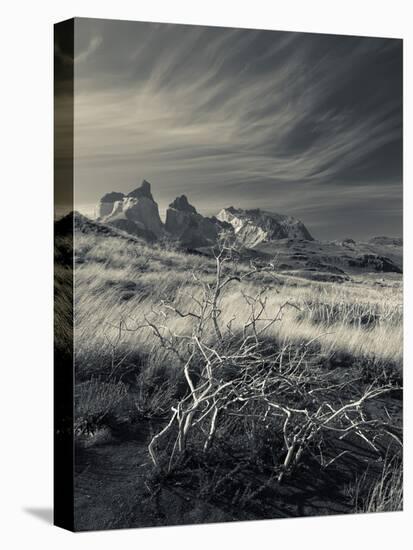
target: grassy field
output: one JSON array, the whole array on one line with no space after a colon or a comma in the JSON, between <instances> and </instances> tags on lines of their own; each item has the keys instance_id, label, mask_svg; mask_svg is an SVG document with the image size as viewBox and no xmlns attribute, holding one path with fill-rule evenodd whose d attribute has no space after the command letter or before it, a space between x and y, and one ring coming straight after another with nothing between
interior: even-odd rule
<instances>
[{"instance_id":1,"label":"grassy field","mask_svg":"<svg viewBox=\"0 0 413 550\"><path fill-rule=\"evenodd\" d=\"M375 284L377 278L358 276L354 282L341 284L308 281L300 278L285 277L279 272L276 278L260 273L241 284L232 283L223 298L221 319L224 326L233 318L234 330L248 314L248 305L242 293L253 294L266 286L267 310L275 310L288 299L300 309L288 308L284 313L282 321L272 326L267 335L278 342L299 344L315 341L319 344L321 353L333 360L348 356L349 360L385 368L389 376L401 375L402 359L402 288L401 279L384 284ZM100 373L102 358L111 356L112 345L117 336L119 322L122 318L132 328L142 323L145 316L164 299L173 299L178 307L184 310L190 307L191 295L199 293L199 287L191 278L191 272L200 273L205 281L214 282L215 268L213 259L126 242L120 247L117 238L102 239L94 236L79 235L76 240L77 257L76 276L76 333L79 371L80 375L92 373L95 366ZM153 354L157 342L151 330L123 333L119 348L138 349ZM191 319L169 318L176 331L190 331ZM95 362L91 359L96 352L101 359ZM246 271L250 268L245 265L240 268Z\"/></svg>"},{"instance_id":2,"label":"grassy field","mask_svg":"<svg viewBox=\"0 0 413 550\"><path fill-rule=\"evenodd\" d=\"M401 509L402 491L389 491L393 474L401 481L400 455L402 362L402 284L400 276L355 275L346 283L317 282L285 275L275 268L252 271L248 262L225 261L221 277L230 279L219 294L216 310L219 334L213 321L213 308L205 297L217 282L217 260L131 239L75 233L75 312L76 436L82 449L109 443L122 425L140 431L146 422L151 422L151 434L144 443L148 463L140 494L150 510L161 493L178 487L191 497L196 492L198 499L237 519L343 512ZM295 484L319 496L324 505L320 509L313 503L300 512L288 505ZM252 387L263 387L271 372L275 403ZM138 524L158 524L170 522L153 511L150 518L134 519ZM323 478L326 486L309 489L308 475ZM192 522L209 521L216 517L212 511L197 515ZM207 378L210 395L202 399ZM300 432L304 417L308 423L307 432ZM200 311L208 310L200 325ZM285 429L287 415L292 431ZM146 450L154 436L151 454Z\"/></svg>"}]
</instances>

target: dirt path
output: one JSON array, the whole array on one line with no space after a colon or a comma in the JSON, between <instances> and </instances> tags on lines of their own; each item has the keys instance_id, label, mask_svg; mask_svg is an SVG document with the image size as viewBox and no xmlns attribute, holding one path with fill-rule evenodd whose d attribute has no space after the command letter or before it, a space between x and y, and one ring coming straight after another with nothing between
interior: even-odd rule
<instances>
[{"instance_id":1,"label":"dirt path","mask_svg":"<svg viewBox=\"0 0 413 550\"><path fill-rule=\"evenodd\" d=\"M353 507L345 493L346 483L351 481L356 473L365 471L368 463L374 463L372 452L359 441L340 442L344 449L352 451L336 467L322 471L311 463L286 483L262 495L257 509L251 509L247 514L228 503L211 504L199 499L196 490L188 491L178 484L166 486L155 496L150 491L146 481L151 468L147 447L151 432L151 425L143 423L133 432L124 430L99 444L78 448L76 454L75 499L75 520L76 530L93 530L134 527L204 523L253 519L281 518L350 513Z\"/></svg>"},{"instance_id":2,"label":"dirt path","mask_svg":"<svg viewBox=\"0 0 413 550\"><path fill-rule=\"evenodd\" d=\"M75 495L75 520L76 530L94 530L133 527L146 527L160 525L175 525L193 523L228 521L235 519L229 514L209 504L195 499L177 490L166 488L154 499L145 483L145 479L151 466L147 448L151 430L151 426L147 423L141 425L135 434L127 433L115 434L111 440L97 445L77 448L76 455Z\"/></svg>"}]
</instances>

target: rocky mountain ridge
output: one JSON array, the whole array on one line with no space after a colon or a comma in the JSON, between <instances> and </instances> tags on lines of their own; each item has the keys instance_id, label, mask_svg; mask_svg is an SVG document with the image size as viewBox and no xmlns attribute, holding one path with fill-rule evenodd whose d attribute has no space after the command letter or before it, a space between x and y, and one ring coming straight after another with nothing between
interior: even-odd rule
<instances>
[{"instance_id":1,"label":"rocky mountain ridge","mask_svg":"<svg viewBox=\"0 0 413 550\"><path fill-rule=\"evenodd\" d=\"M221 222L216 218L205 217L198 213L194 206L191 205L184 194L174 200L169 206L166 213L165 231L179 241L183 247L195 248L213 245L217 241L220 231L230 228L227 224Z\"/></svg>"},{"instance_id":2,"label":"rocky mountain ridge","mask_svg":"<svg viewBox=\"0 0 413 550\"><path fill-rule=\"evenodd\" d=\"M170 236L185 247L195 248L213 245L216 241L220 232L226 230L233 232L239 244L245 247L252 248L260 243L285 238L295 239L314 240L303 223L294 217L269 212L258 209L250 210L244 210L231 207L222 209L216 217L206 217L197 212L196 208L190 204L186 195L181 195L171 202L167 210L165 225L161 220L158 206L152 195L150 182L143 180L142 185L126 195L115 191L105 194L99 202L96 211L98 221L109 224L132 234L153 240L166 236Z\"/></svg>"},{"instance_id":3,"label":"rocky mountain ridge","mask_svg":"<svg viewBox=\"0 0 413 550\"><path fill-rule=\"evenodd\" d=\"M182 249L210 255L221 231L227 231L233 235L244 257L265 259L277 257L281 269L296 273L305 273L313 278L318 274L326 273L332 275L338 280L349 273L366 272L402 272L402 239L382 236L375 237L364 243L359 243L349 238L340 241L320 242L314 239L302 221L296 218L259 209L242 209L233 207L223 208L214 218L201 215L188 200L186 195L179 196L169 204L166 214L165 224L161 220L158 206L152 194L150 183L143 179L141 186L127 194L112 192L103 196L97 207L97 218L95 223L100 227L112 227L126 235L142 238L149 243L165 239L173 241ZM323 280L323 274L319 280Z\"/></svg>"},{"instance_id":4,"label":"rocky mountain ridge","mask_svg":"<svg viewBox=\"0 0 413 550\"><path fill-rule=\"evenodd\" d=\"M235 208L231 207L222 209L217 216L218 220L229 223L233 228L238 241L245 246L252 248L263 242L271 241L285 238L311 241L314 240L310 233L302 222L296 218L289 216L273 213L258 209L244 210Z\"/></svg>"}]
</instances>

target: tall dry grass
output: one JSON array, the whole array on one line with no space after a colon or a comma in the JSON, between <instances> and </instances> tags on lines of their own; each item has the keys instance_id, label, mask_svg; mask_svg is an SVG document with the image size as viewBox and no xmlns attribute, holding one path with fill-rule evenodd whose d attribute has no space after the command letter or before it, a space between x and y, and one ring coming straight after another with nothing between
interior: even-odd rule
<instances>
[{"instance_id":1,"label":"tall dry grass","mask_svg":"<svg viewBox=\"0 0 413 550\"><path fill-rule=\"evenodd\" d=\"M147 316L156 314L162 299L169 299L184 312L200 291L191 276L192 270L205 280L212 282L214 278L214 265L211 259L118 240L114 238L102 239L96 236L82 235L76 238L76 256L78 260L75 273L75 324L76 356L80 371L95 372L108 367L120 321L124 321L126 327L116 352L121 356L126 353L139 353L151 366L165 360L165 352L159 349L158 343L151 330L135 331ZM308 344L316 345L321 355L330 361L344 356L346 361L357 361L391 370L393 375L401 376L403 340L402 325L402 303L401 288L398 284L382 287L372 285L347 283L342 285L301 280L280 275L275 281L265 280L268 314L278 309L287 299L298 307L286 309L282 322L272 325L266 337L281 345L290 343L295 345ZM221 305L220 322L224 325L231 323L233 331L240 330L244 318L249 312L245 296L256 294L263 286L262 274L255 279L229 287ZM162 321L172 330L178 333L190 333L193 320L172 315ZM168 360L173 368L173 357ZM237 266L241 270L249 267Z\"/></svg>"},{"instance_id":2,"label":"tall dry grass","mask_svg":"<svg viewBox=\"0 0 413 550\"><path fill-rule=\"evenodd\" d=\"M383 462L381 471L378 476L374 476L372 480L369 476L367 472L348 488L348 493L354 504L354 511L359 513L382 512L403 511L403 468L401 456L397 455L387 456Z\"/></svg>"}]
</instances>

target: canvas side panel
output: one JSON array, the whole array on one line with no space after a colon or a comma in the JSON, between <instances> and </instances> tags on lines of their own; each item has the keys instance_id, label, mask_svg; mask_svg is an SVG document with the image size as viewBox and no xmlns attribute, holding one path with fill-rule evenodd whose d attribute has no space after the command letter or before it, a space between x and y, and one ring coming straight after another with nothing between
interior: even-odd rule
<instances>
[{"instance_id":1,"label":"canvas side panel","mask_svg":"<svg viewBox=\"0 0 413 550\"><path fill-rule=\"evenodd\" d=\"M74 531L74 521L73 500L74 490L73 393L73 224L73 118L74 99L73 95L74 19L55 24L54 31L54 206L55 210L54 231L54 373L54 524L61 527Z\"/></svg>"}]
</instances>

